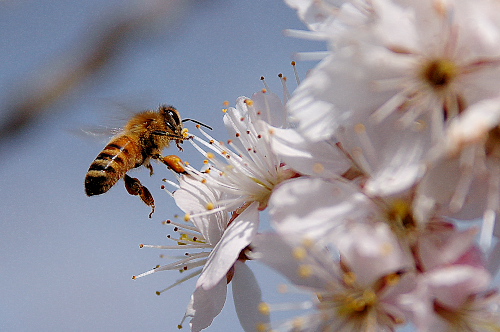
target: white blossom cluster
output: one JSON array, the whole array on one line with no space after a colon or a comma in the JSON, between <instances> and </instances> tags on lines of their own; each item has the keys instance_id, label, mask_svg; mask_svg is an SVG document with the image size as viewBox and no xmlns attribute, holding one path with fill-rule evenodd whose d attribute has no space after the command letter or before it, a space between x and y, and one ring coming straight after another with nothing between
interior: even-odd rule
<instances>
[{"instance_id":1,"label":"white blossom cluster","mask_svg":"<svg viewBox=\"0 0 500 332\"><path fill-rule=\"evenodd\" d=\"M207 328L223 308L228 285L232 286L237 313L245 331L392 331L408 325L419 331L500 331L500 297L492 281L500 267L500 227L494 226L500 207L500 0L286 0L287 4L296 10L310 31L288 31L290 35L327 41L329 52L315 55L323 57L283 106L278 96L266 90L237 100L235 107L229 107L223 119L233 138L224 144L203 131L191 141L207 160L202 171L187 165L172 196L186 215L183 222L173 222L179 235L176 245L162 248L180 248L191 252L177 261L145 273L167 270L186 270L186 279L200 275L184 318L190 321L191 332ZM304 314L284 322L271 322L270 315L277 306L262 302L258 283L245 261L258 260L284 275L297 288L310 294L310 300L301 304ZM260 232L258 223L264 209L269 213L273 232Z\"/></svg>"}]
</instances>

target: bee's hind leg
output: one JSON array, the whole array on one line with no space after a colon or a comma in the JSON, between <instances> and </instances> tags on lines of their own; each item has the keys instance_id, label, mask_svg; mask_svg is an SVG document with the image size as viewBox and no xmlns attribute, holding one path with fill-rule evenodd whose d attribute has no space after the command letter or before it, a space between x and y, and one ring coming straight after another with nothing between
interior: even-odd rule
<instances>
[{"instance_id":1,"label":"bee's hind leg","mask_svg":"<svg viewBox=\"0 0 500 332\"><path fill-rule=\"evenodd\" d=\"M127 175L124 175L125 186L127 190L130 195L135 195L139 196L144 203L153 209L149 215L150 219L155 210L154 198L148 189L144 186L141 183L137 178L133 178Z\"/></svg>"}]
</instances>

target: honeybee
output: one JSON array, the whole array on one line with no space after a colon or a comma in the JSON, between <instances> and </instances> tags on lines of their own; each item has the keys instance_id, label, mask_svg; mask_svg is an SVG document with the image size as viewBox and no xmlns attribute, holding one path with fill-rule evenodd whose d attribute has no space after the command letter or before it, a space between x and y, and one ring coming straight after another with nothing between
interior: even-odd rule
<instances>
[{"instance_id":1,"label":"honeybee","mask_svg":"<svg viewBox=\"0 0 500 332\"><path fill-rule=\"evenodd\" d=\"M169 146L171 142L175 141L177 147L182 151L181 143L188 138L187 132L183 127L184 122L191 121L211 129L210 127L192 119L181 119L179 112L173 106L161 105L157 111L149 110L138 113L131 118L120 133L113 137L91 164L85 178L85 189L87 196L99 195L105 193L123 177L128 194L139 196L145 204L151 207L150 219L154 212L155 206L153 197L148 189L136 178L131 177L126 173L133 169L143 165L150 170L150 175L154 174L150 159L160 160L168 166L168 159L164 161L161 155L163 149Z\"/></svg>"}]
</instances>

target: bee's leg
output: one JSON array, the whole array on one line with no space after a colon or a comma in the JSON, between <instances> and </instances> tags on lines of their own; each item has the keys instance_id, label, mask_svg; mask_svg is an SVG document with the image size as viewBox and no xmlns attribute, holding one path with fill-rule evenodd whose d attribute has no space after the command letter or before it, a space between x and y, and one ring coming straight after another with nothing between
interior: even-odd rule
<instances>
[{"instance_id":1,"label":"bee's leg","mask_svg":"<svg viewBox=\"0 0 500 332\"><path fill-rule=\"evenodd\" d=\"M146 166L149 170L150 171L150 175L151 177L154 173L153 166L151 164L147 164Z\"/></svg>"},{"instance_id":2,"label":"bee's leg","mask_svg":"<svg viewBox=\"0 0 500 332\"><path fill-rule=\"evenodd\" d=\"M137 178L133 178L127 175L124 176L125 186L127 190L130 195L136 195L140 197L144 203L153 209L149 215L150 219L155 210L154 198L148 189L144 186L141 183Z\"/></svg>"},{"instance_id":3,"label":"bee's leg","mask_svg":"<svg viewBox=\"0 0 500 332\"><path fill-rule=\"evenodd\" d=\"M152 159L153 159L157 160L162 161L163 156L160 154L153 154L149 157ZM151 163L150 163L145 166L150 170L150 176L152 176L154 174L153 169L153 167Z\"/></svg>"},{"instance_id":4,"label":"bee's leg","mask_svg":"<svg viewBox=\"0 0 500 332\"><path fill-rule=\"evenodd\" d=\"M176 146L178 147L179 151L183 151L183 149L180 145L182 142L182 140L176 140Z\"/></svg>"},{"instance_id":5,"label":"bee's leg","mask_svg":"<svg viewBox=\"0 0 500 332\"><path fill-rule=\"evenodd\" d=\"M159 160L164 163L167 167L169 169L177 173L178 174L188 174L185 169L184 166L183 162L181 158L175 155L169 155Z\"/></svg>"}]
</instances>

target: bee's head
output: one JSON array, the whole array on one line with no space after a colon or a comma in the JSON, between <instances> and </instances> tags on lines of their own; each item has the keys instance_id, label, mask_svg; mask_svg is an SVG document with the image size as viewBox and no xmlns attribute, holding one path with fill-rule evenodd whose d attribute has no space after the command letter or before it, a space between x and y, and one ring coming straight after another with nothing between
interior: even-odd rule
<instances>
[{"instance_id":1,"label":"bee's head","mask_svg":"<svg viewBox=\"0 0 500 332\"><path fill-rule=\"evenodd\" d=\"M159 110L162 115L165 122L165 126L170 130L171 130L173 134L178 135L180 136L182 131L183 126L182 123L180 115L176 108L170 105L162 105Z\"/></svg>"}]
</instances>

